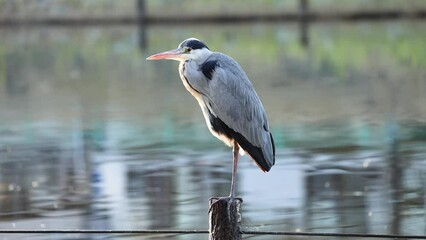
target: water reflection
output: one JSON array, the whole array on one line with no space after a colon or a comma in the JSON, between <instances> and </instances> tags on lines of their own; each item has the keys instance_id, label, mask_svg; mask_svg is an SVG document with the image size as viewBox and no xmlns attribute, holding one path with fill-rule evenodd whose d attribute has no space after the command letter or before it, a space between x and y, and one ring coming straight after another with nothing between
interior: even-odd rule
<instances>
[{"instance_id":1,"label":"water reflection","mask_svg":"<svg viewBox=\"0 0 426 240\"><path fill-rule=\"evenodd\" d=\"M353 232L362 233L369 232L367 217L368 217L366 201L365 181L362 175L342 170L327 170L324 172L314 173L307 176L307 188L306 205L308 210L306 214L306 223L308 229L317 230L324 230L333 231L336 227L340 229L345 233L349 233ZM314 209L312 206L316 206Z\"/></svg>"},{"instance_id":2,"label":"water reflection","mask_svg":"<svg viewBox=\"0 0 426 240\"><path fill-rule=\"evenodd\" d=\"M425 234L425 140L424 107L426 87L421 49L416 49L425 32L414 22L359 25L312 26L313 39L308 50L299 47L297 26L265 25L231 26L193 31L176 27L150 28L151 43L145 54L137 52L137 32L132 27L76 29L0 29L0 38L4 44L0 49L0 69L4 69L0 81L0 227L22 229L207 229L207 199L229 194L232 153L207 132L195 101L185 92L178 78L175 64L167 62L152 64L144 62L144 56L162 49L171 48L189 35L211 40L211 46L232 55L246 68L268 111L277 145L277 164L269 174L262 174L246 156L240 162L238 192L244 198L243 213L244 226L250 230L315 231ZM409 39L412 49L402 48L395 38ZM170 239L199 239L199 236L161 236ZM52 239L68 239L77 236L52 236ZM1 236L7 239L19 239L23 236ZM34 240L46 236L29 236ZM388 29L400 29L394 33ZM261 55L269 58L254 58Z\"/></svg>"}]
</instances>

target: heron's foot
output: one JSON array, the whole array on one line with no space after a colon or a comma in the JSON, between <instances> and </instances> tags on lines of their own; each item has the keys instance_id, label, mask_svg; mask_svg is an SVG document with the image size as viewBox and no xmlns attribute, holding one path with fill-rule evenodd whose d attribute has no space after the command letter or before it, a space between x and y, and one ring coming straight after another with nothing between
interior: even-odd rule
<instances>
[{"instance_id":1,"label":"heron's foot","mask_svg":"<svg viewBox=\"0 0 426 240\"><path fill-rule=\"evenodd\" d=\"M229 222L231 222L231 208L233 201L234 203L235 198L231 196L227 197L222 197L218 198L215 202L212 203L209 209L209 214L212 209L212 208L217 206L218 208L222 207L222 209L225 205L226 203L226 213L228 221Z\"/></svg>"},{"instance_id":2,"label":"heron's foot","mask_svg":"<svg viewBox=\"0 0 426 240\"><path fill-rule=\"evenodd\" d=\"M208 213L210 213L213 207L214 207L218 204L223 203L221 202L225 202L227 203L227 207L228 209L230 205L229 202L231 202L231 197L221 197L217 198L214 202L213 201L209 208ZM232 199L234 199L233 196ZM229 214L229 211L228 212Z\"/></svg>"},{"instance_id":3,"label":"heron's foot","mask_svg":"<svg viewBox=\"0 0 426 240\"><path fill-rule=\"evenodd\" d=\"M231 218L232 214L232 208L231 208L235 200L235 199L232 195L228 197L227 206L227 212L228 220L231 224L232 220Z\"/></svg>"},{"instance_id":4,"label":"heron's foot","mask_svg":"<svg viewBox=\"0 0 426 240\"><path fill-rule=\"evenodd\" d=\"M222 216L222 218L225 218L225 214L227 215L226 218L228 221L228 223L237 222L241 221L241 219L239 211L239 206L243 200L241 198L237 198L231 196L227 197L223 197L210 199L211 203L208 213L210 214L211 211L213 211L213 214L218 214Z\"/></svg>"},{"instance_id":5,"label":"heron's foot","mask_svg":"<svg viewBox=\"0 0 426 240\"><path fill-rule=\"evenodd\" d=\"M232 207L235 202L237 201L241 202L244 201L240 198L236 198L232 196L227 196L229 197L225 197L213 198L214 202L212 202L209 208L208 213L210 213L214 207L224 206L226 203L226 209L228 216L231 216ZM215 205L220 204L217 206Z\"/></svg>"}]
</instances>

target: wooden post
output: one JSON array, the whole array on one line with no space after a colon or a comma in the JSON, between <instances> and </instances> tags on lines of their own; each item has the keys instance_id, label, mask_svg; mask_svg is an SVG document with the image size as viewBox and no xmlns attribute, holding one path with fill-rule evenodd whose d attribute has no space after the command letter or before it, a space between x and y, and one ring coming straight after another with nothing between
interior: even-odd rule
<instances>
[{"instance_id":1,"label":"wooden post","mask_svg":"<svg viewBox=\"0 0 426 240\"><path fill-rule=\"evenodd\" d=\"M214 197L209 199L209 240L242 240L241 227L241 203L243 202L241 198L236 198L232 199L228 197L222 197L220 198Z\"/></svg>"}]
</instances>

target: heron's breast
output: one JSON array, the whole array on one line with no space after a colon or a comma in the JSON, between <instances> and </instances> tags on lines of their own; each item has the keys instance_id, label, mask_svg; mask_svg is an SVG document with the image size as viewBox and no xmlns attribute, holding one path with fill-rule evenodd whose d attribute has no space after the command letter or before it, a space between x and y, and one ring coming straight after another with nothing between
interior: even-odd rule
<instances>
[{"instance_id":1,"label":"heron's breast","mask_svg":"<svg viewBox=\"0 0 426 240\"><path fill-rule=\"evenodd\" d=\"M182 81L185 88L199 101L201 100L201 93L192 86L189 81L188 77L186 73L186 66L187 62L181 62L179 67L179 71L180 77Z\"/></svg>"}]
</instances>

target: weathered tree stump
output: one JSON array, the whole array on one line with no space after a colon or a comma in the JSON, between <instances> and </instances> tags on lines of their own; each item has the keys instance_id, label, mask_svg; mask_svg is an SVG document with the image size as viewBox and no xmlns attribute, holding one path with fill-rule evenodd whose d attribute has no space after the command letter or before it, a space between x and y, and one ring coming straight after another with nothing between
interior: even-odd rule
<instances>
[{"instance_id":1,"label":"weathered tree stump","mask_svg":"<svg viewBox=\"0 0 426 240\"><path fill-rule=\"evenodd\" d=\"M214 197L209 199L209 240L242 240L241 227L241 207L242 199L240 198L221 197L221 198Z\"/></svg>"}]
</instances>

